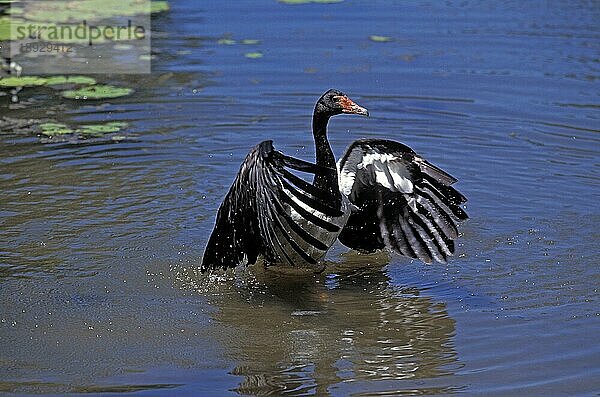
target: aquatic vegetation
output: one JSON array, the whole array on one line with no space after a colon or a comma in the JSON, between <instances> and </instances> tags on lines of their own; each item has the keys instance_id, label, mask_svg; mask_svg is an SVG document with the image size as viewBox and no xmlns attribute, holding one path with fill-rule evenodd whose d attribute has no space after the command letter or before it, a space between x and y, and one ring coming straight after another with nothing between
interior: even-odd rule
<instances>
[{"instance_id":1,"label":"aquatic vegetation","mask_svg":"<svg viewBox=\"0 0 600 397\"><path fill-rule=\"evenodd\" d=\"M278 0L278 2L286 4L294 4L292 5L301 4L308 4L312 3L323 4L331 4L340 3L344 0Z\"/></svg>"},{"instance_id":2,"label":"aquatic vegetation","mask_svg":"<svg viewBox=\"0 0 600 397\"><path fill-rule=\"evenodd\" d=\"M263 53L259 52L248 52L250 53L246 53L245 56L246 58L255 59L261 58L263 57Z\"/></svg>"},{"instance_id":3,"label":"aquatic vegetation","mask_svg":"<svg viewBox=\"0 0 600 397\"><path fill-rule=\"evenodd\" d=\"M170 8L168 1L152 1L151 4L151 8L150 12L153 14L168 11Z\"/></svg>"},{"instance_id":4,"label":"aquatic vegetation","mask_svg":"<svg viewBox=\"0 0 600 397\"><path fill-rule=\"evenodd\" d=\"M26 23L22 19L14 17L6 16L0 16L0 41L9 41L12 37L12 33L21 26L25 27Z\"/></svg>"},{"instance_id":5,"label":"aquatic vegetation","mask_svg":"<svg viewBox=\"0 0 600 397\"><path fill-rule=\"evenodd\" d=\"M393 40L391 37L378 35L372 35L368 37L370 38L368 39L374 42L389 42Z\"/></svg>"},{"instance_id":6,"label":"aquatic vegetation","mask_svg":"<svg viewBox=\"0 0 600 397\"><path fill-rule=\"evenodd\" d=\"M41 134L48 136L54 136L68 134L73 134L74 130L61 123L55 123L49 122L40 124Z\"/></svg>"},{"instance_id":7,"label":"aquatic vegetation","mask_svg":"<svg viewBox=\"0 0 600 397\"><path fill-rule=\"evenodd\" d=\"M0 79L0 87L20 87L41 86L47 84L47 79L41 77L35 76L31 76L15 77L11 76Z\"/></svg>"},{"instance_id":8,"label":"aquatic vegetation","mask_svg":"<svg viewBox=\"0 0 600 397\"><path fill-rule=\"evenodd\" d=\"M74 90L63 91L62 96L69 99L82 99L86 100L118 98L119 97L126 96L132 93L133 89L129 88L110 86L112 85L93 85Z\"/></svg>"},{"instance_id":9,"label":"aquatic vegetation","mask_svg":"<svg viewBox=\"0 0 600 397\"><path fill-rule=\"evenodd\" d=\"M76 127L52 120L18 119L6 117L0 118L0 134L37 135L42 137L42 142L48 142L67 139L70 140L94 138L102 137L106 135L116 142L127 138L123 135L113 135L126 128L128 124L124 122L115 121L103 123L81 125Z\"/></svg>"},{"instance_id":10,"label":"aquatic vegetation","mask_svg":"<svg viewBox=\"0 0 600 397\"><path fill-rule=\"evenodd\" d=\"M82 125L80 129L77 130L78 133L85 135L102 135L104 134L118 132L127 126L127 123L121 122L109 122L104 124Z\"/></svg>"},{"instance_id":11,"label":"aquatic vegetation","mask_svg":"<svg viewBox=\"0 0 600 397\"><path fill-rule=\"evenodd\" d=\"M47 122L39 125L41 135L48 137L53 137L71 134L76 134L84 138L97 137L107 134L118 132L127 127L127 123L121 122L110 122L102 124L96 124L82 125L78 128L72 128L63 123Z\"/></svg>"},{"instance_id":12,"label":"aquatic vegetation","mask_svg":"<svg viewBox=\"0 0 600 397\"><path fill-rule=\"evenodd\" d=\"M218 44L225 45L232 45L236 44L236 41L232 39L228 38L222 38L217 41Z\"/></svg>"},{"instance_id":13,"label":"aquatic vegetation","mask_svg":"<svg viewBox=\"0 0 600 397\"><path fill-rule=\"evenodd\" d=\"M91 85L96 84L96 79L86 76L54 76L46 78L46 85L50 86L55 85L69 84L82 85Z\"/></svg>"},{"instance_id":14,"label":"aquatic vegetation","mask_svg":"<svg viewBox=\"0 0 600 397\"><path fill-rule=\"evenodd\" d=\"M0 41L5 41L10 39L11 35L11 18L7 17L3 16L5 17L0 17Z\"/></svg>"},{"instance_id":15,"label":"aquatic vegetation","mask_svg":"<svg viewBox=\"0 0 600 397\"><path fill-rule=\"evenodd\" d=\"M241 44L247 45L251 45L260 44L260 40L254 39L243 39L241 42Z\"/></svg>"},{"instance_id":16,"label":"aquatic vegetation","mask_svg":"<svg viewBox=\"0 0 600 397\"><path fill-rule=\"evenodd\" d=\"M122 17L163 12L169 10L169 5L167 1L152 1L148 9L147 3L134 0L88 0L86 1L73 1L61 2L57 1L35 2L35 7L26 7L23 11L22 15L29 21L58 22L65 23L74 21L79 22L83 20L96 20L117 17Z\"/></svg>"},{"instance_id":17,"label":"aquatic vegetation","mask_svg":"<svg viewBox=\"0 0 600 397\"><path fill-rule=\"evenodd\" d=\"M2 88L9 89L28 87L53 86L69 85L78 86L80 87L68 90L62 92L62 97L70 99L102 99L122 97L132 93L134 89L107 85L97 85L94 78L86 76L52 76L48 77L34 76L11 76L0 79L0 91Z\"/></svg>"},{"instance_id":18,"label":"aquatic vegetation","mask_svg":"<svg viewBox=\"0 0 600 397\"><path fill-rule=\"evenodd\" d=\"M0 41L14 40L19 39L17 32L28 32L32 24L39 23L43 24L43 29L37 30L36 34L41 41L70 44L87 43L89 39L72 33L82 27L82 21L97 21L105 19L160 13L169 10L169 3L165 1L151 1L149 8L147 3L134 0L88 0L84 1L54 1L34 2L34 6L28 2L22 9L17 2L9 9L9 15L0 17ZM123 26L123 29L109 39L101 35L94 37L94 42L99 43L110 41L124 41L136 39L135 26ZM93 27L97 31L104 31L106 26L99 25Z\"/></svg>"},{"instance_id":19,"label":"aquatic vegetation","mask_svg":"<svg viewBox=\"0 0 600 397\"><path fill-rule=\"evenodd\" d=\"M124 44L117 47L119 43L140 39L140 32L136 33L137 26L119 26L119 29L94 23L94 21L111 20L136 16L145 16L170 10L168 1L157 1L147 2L136 0L89 0L83 1L67 0L61 1L27 2L11 2L11 7L3 10L4 14L0 15L0 42L12 41L22 43L27 46L36 45L22 41L36 24L41 26L35 33L39 42L46 42L59 45L78 44L84 45L91 44L91 33L82 35L73 33L84 27L89 30L92 24L97 31L117 31L114 35L100 35L93 38L94 44L110 43L118 49L127 50L131 48ZM0 90L7 88L12 90L26 87L72 85L76 86L95 85L95 78L84 76L53 76L49 77L35 76L17 76L13 75L0 79ZM92 99L113 98L129 95L133 89L98 85L93 88L83 89L79 87L63 92L61 96L71 99ZM26 60L38 58L37 51L25 51L21 46L21 51L14 54L15 61L21 63L15 56L23 54ZM143 54L138 59L145 61L152 59L153 55ZM17 95L13 93L12 102L18 101ZM73 47L73 51L79 55L79 47ZM60 50L56 50L56 57Z\"/></svg>"}]
</instances>

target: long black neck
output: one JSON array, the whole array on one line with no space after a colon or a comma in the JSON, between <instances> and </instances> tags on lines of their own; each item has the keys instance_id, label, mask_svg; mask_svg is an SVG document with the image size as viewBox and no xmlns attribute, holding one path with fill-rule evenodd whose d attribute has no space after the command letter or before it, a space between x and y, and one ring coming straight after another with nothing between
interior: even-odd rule
<instances>
[{"instance_id":1,"label":"long black neck","mask_svg":"<svg viewBox=\"0 0 600 397\"><path fill-rule=\"evenodd\" d=\"M315 186L326 193L335 205L341 205L341 197L339 192L338 181L335 159L327 137L327 126L330 116L315 109L313 116L313 123L312 127L316 150L316 164L326 168L327 170L315 174L314 183Z\"/></svg>"}]
</instances>

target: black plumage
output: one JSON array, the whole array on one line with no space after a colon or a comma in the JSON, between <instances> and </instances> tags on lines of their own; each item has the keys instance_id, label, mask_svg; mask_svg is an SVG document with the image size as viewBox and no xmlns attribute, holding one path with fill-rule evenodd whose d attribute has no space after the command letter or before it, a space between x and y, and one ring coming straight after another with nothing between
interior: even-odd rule
<instances>
[{"instance_id":1,"label":"black plumage","mask_svg":"<svg viewBox=\"0 0 600 397\"><path fill-rule=\"evenodd\" d=\"M368 252L387 247L403 255L419 259L427 263L434 261L445 262L454 252L453 240L458 237L457 223L468 218L461 206L466 201L465 197L451 186L457 180L416 154L412 149L395 141L376 139L356 140L347 150L339 165L342 191L356 207L339 237L341 243L349 247Z\"/></svg>"},{"instance_id":2,"label":"black plumage","mask_svg":"<svg viewBox=\"0 0 600 397\"><path fill-rule=\"evenodd\" d=\"M434 260L444 262L454 253L454 241L458 236L457 224L468 216L460 206L467 199L451 186L457 180L419 156L407 146L391 140L375 139L358 140L351 144L337 165L327 138L327 124L330 117L342 113L368 115L367 110L357 105L344 94L336 90L328 90L317 102L313 116L313 132L316 148L316 164L289 157L274 149L271 141L264 141L252 149L242 164L239 173L218 211L215 226L207 245L202 264L202 270L234 267L241 264L253 264L262 255L267 263L320 270L318 263L338 237L344 245L359 250L369 252L386 247L408 257L417 258L428 263ZM293 170L314 175L313 184L295 174Z\"/></svg>"}]
</instances>

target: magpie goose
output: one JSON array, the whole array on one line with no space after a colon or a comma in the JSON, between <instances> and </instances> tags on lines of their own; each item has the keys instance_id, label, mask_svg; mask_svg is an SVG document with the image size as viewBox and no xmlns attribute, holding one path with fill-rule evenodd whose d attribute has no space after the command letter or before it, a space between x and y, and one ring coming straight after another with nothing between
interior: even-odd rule
<instances>
[{"instance_id":1,"label":"magpie goose","mask_svg":"<svg viewBox=\"0 0 600 397\"><path fill-rule=\"evenodd\" d=\"M444 262L455 252L454 241L458 236L457 224L469 217L461 206L467 199L452 186L457 180L446 172L430 163L407 146L396 141L381 139L360 139L352 143L337 164L327 137L327 123L332 116L340 114L369 115L368 111L355 103L340 91L332 89L324 93L317 102L314 110L312 125L316 151L315 164L288 156L274 149L272 141L264 141L252 149L243 162L236 178L218 210L215 225L206 247L201 267L202 271L255 263L260 256L266 264L321 270L319 262L337 239L348 247L365 253L387 248L402 255L429 263L433 261ZM292 170L314 175L312 183L300 177Z\"/></svg>"}]
</instances>

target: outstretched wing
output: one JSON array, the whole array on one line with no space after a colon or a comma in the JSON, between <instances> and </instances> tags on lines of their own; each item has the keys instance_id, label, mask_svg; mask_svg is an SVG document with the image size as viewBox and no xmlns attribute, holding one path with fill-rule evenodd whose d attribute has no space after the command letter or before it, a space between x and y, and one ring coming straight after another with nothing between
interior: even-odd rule
<instances>
[{"instance_id":1,"label":"outstretched wing","mask_svg":"<svg viewBox=\"0 0 600 397\"><path fill-rule=\"evenodd\" d=\"M341 210L332 207L323 197L323 193L309 183L290 172L286 167L310 173L323 172L337 172L300 160L286 156L274 149L271 141L264 141L251 150L244 161L234 182L218 211L214 230L209 239L204 255L201 269L230 268L246 263L251 264L255 263L259 255L263 255L269 263L284 263L292 266L302 264L314 265L324 254L335 239L341 228Z\"/></svg>"},{"instance_id":2,"label":"outstretched wing","mask_svg":"<svg viewBox=\"0 0 600 397\"><path fill-rule=\"evenodd\" d=\"M466 212L459 206L467 201L464 196L451 186L457 180L416 154L412 149L396 141L374 139L356 140L348 149L338 164L340 190L356 207L339 237L340 241L348 247L368 252L387 247L403 255L421 260L427 263L434 261L445 262L454 252L454 241L458 236L457 223L468 218Z\"/></svg>"}]
</instances>

